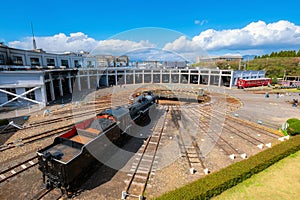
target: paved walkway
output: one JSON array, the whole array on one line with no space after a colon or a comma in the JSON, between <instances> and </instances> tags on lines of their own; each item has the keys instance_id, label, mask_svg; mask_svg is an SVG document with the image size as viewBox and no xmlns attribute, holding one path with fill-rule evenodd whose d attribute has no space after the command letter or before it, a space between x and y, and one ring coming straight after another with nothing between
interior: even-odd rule
<instances>
[{"instance_id":1,"label":"paved walkway","mask_svg":"<svg viewBox=\"0 0 300 200\"><path fill-rule=\"evenodd\" d=\"M275 128L275 126L281 127L281 126L287 119L292 118L300 118L300 107L293 107L291 103L294 99L300 99L299 93L292 93L289 95L285 95L278 98L276 94L270 94L268 99L265 96L265 94L255 94L251 92L235 89L231 90L226 90L227 93L241 100L242 104L243 104L241 108L236 113L242 118L246 119L250 121L256 122L260 121L263 124L270 127Z\"/></svg>"}]
</instances>

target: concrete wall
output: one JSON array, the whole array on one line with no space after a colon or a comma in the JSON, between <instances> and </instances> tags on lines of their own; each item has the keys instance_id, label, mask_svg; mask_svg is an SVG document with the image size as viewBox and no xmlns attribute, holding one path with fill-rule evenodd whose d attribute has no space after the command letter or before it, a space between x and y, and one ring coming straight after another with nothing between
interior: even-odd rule
<instances>
[{"instance_id":1,"label":"concrete wall","mask_svg":"<svg viewBox=\"0 0 300 200\"><path fill-rule=\"evenodd\" d=\"M39 102L39 104L44 105L46 104L46 101L44 85L44 72L42 71L0 71L0 89L5 90L9 88L15 88L16 94L19 95L25 93L27 87L31 89L37 87L41 87L35 90L34 89L35 98L34 102L35 101ZM8 101L8 94L5 93L0 91L0 104L2 104ZM18 99L16 100L26 101L27 100ZM26 95L23 96L26 97Z\"/></svg>"},{"instance_id":2,"label":"concrete wall","mask_svg":"<svg viewBox=\"0 0 300 200\"><path fill-rule=\"evenodd\" d=\"M39 85L43 84L43 83L40 78L44 74L41 70L39 73L32 73L29 71L3 71L1 72L0 73L0 86L2 85L9 84L22 85L28 84L35 85Z\"/></svg>"}]
</instances>

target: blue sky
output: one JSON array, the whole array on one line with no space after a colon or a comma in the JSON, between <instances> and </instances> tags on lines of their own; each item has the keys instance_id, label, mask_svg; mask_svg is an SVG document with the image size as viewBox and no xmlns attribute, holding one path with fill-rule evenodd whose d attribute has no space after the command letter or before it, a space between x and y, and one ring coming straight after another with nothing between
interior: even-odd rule
<instances>
[{"instance_id":1,"label":"blue sky","mask_svg":"<svg viewBox=\"0 0 300 200\"><path fill-rule=\"evenodd\" d=\"M286 0L282 1L275 0L262 2L257 0L245 1L234 0L230 1L159 1L155 0L149 1L92 1L88 0L82 1L60 1L56 0L46 1L28 1L5 1L1 2L1 15L0 40L11 46L22 48L29 48L27 43L31 33L30 23L32 22L34 27L34 31L37 38L38 47L55 52L55 50L43 42L43 38L49 40L60 33L64 34L66 40L75 39L69 34L75 34L77 40L84 38L88 38L97 42L109 39L131 40L138 42L141 40L148 40L151 44L153 39L164 43L175 41L179 36L186 35L186 40L180 40L183 42L193 41L198 35L208 35L207 30L213 30L217 32L210 32L209 38L211 38L212 42L216 41L218 36L231 30L241 30L252 23L263 22L259 27L263 26L267 28L270 23L277 27L277 22L283 21L288 23L279 23L280 26L287 26L286 29L293 29L296 41L298 39L298 30L300 23L299 1ZM204 49L212 54L232 53L230 54L260 53L269 52L270 50L291 49L289 48L300 49L299 43L292 42L282 43L282 37L278 45L270 45L271 41L261 42L257 46L253 45L249 47L245 44L239 45L235 42L216 48L215 46L211 47L206 43ZM171 30L175 30L160 38L160 32L155 31L149 34L146 29L142 34L135 29L144 27L156 27ZM76 44L72 44L72 48L63 50L79 50L80 46L75 48ZM81 41L82 49L87 48L87 44ZM77 38L79 32L83 34ZM198 38L198 41L202 41L202 46L204 41ZM132 29L137 31L128 31ZM266 36L270 37L270 33ZM251 27L256 29L256 26ZM171 49L175 50L174 46Z\"/></svg>"}]
</instances>

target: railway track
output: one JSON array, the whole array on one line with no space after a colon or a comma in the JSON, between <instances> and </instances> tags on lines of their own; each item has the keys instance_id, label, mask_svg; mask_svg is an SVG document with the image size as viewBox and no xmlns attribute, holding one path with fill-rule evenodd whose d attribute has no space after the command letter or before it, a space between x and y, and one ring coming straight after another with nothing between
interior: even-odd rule
<instances>
[{"instance_id":1,"label":"railway track","mask_svg":"<svg viewBox=\"0 0 300 200\"><path fill-rule=\"evenodd\" d=\"M84 112L74 113L71 116L69 112L74 111L71 109L72 110L63 111L59 109L53 114L69 114L66 116L58 117L58 118L39 121L29 124L29 126L23 128L22 130L27 130L32 128L36 128L42 126L51 124L55 124L59 122L71 120L77 118L87 117L88 118L96 113L103 111L103 110L111 108L110 101L111 96L105 96L105 98L101 97L102 98L96 98L96 101L95 101L88 103L89 107L93 107L94 108L98 106L96 105L102 105L98 109L86 110L86 107L77 108L80 110L84 110ZM14 141L1 145L0 146L0 152L20 146L22 146L25 144L31 143L54 135L62 133L63 132L54 133L50 133L58 129L54 129L54 130L36 134L32 136L27 137L18 139ZM16 129L11 129L8 131L4 133L13 134L18 130ZM62 129L65 131L68 129L64 129L65 126L57 128ZM120 102L120 104L114 106L119 106L124 104L124 102ZM71 126L66 126L69 127Z\"/></svg>"},{"instance_id":2,"label":"railway track","mask_svg":"<svg viewBox=\"0 0 300 200\"><path fill-rule=\"evenodd\" d=\"M255 128L260 130L264 130L271 133L276 135L280 135L281 137L281 133L278 130L278 129L280 126L266 122L264 122L260 120L257 120L255 123L255 120L248 117L249 116L243 116L245 115L238 113L234 113L237 115L233 117L229 115L228 117L232 117L248 126L251 126Z\"/></svg>"},{"instance_id":3,"label":"railway track","mask_svg":"<svg viewBox=\"0 0 300 200\"><path fill-rule=\"evenodd\" d=\"M58 117L54 119L51 119L39 121L32 123L30 123L30 128L35 127L51 124L63 121L71 120L71 119L83 117L88 116L90 116L96 113L104 110L109 108L111 107L101 107L101 108L89 110L85 110L84 112L76 113L71 114L66 116Z\"/></svg>"},{"instance_id":4,"label":"railway track","mask_svg":"<svg viewBox=\"0 0 300 200\"><path fill-rule=\"evenodd\" d=\"M72 110L68 110L61 113L61 115L65 115L67 116L63 116L53 119L49 119L47 120L37 121L29 124L31 125L27 128L29 128L41 126L55 123L63 121L71 120L72 119L79 118L87 116L95 115L95 113L98 113L104 110L112 108L111 107L111 103L108 104L102 105L95 109L96 105L93 106L94 109L88 109L88 110L84 107L80 108L81 111L85 111L83 112L78 112L76 113ZM113 105L116 106L121 106L125 103L124 102L119 104ZM57 115L59 114L55 114L53 115Z\"/></svg>"},{"instance_id":5,"label":"railway track","mask_svg":"<svg viewBox=\"0 0 300 200\"><path fill-rule=\"evenodd\" d=\"M164 116L159 119L158 120L155 125L152 135L149 136L140 150L138 151L137 156L132 168L132 172L133 173L129 174L130 179L126 181L127 185L125 189L122 193L122 199L133 198L144 199L144 194L150 177L153 172L153 166L156 156L157 151L164 129L166 118L167 120L168 109L164 112Z\"/></svg>"},{"instance_id":6,"label":"railway track","mask_svg":"<svg viewBox=\"0 0 300 200\"><path fill-rule=\"evenodd\" d=\"M11 127L9 128L4 129L6 130L0 129L0 134L4 134L2 135L8 134L12 134L16 132L18 130L20 130L14 127Z\"/></svg>"},{"instance_id":7,"label":"railway track","mask_svg":"<svg viewBox=\"0 0 300 200\"><path fill-rule=\"evenodd\" d=\"M62 115L71 114L77 112L79 112L83 110L95 110L95 107L101 106L102 107L106 107L110 105L112 103L109 101L105 101L105 103L101 102L97 103L99 102L93 103L87 103L83 105L79 106L75 106L74 108L71 108L67 110L57 111L52 112L53 115Z\"/></svg>"},{"instance_id":8,"label":"railway track","mask_svg":"<svg viewBox=\"0 0 300 200\"><path fill-rule=\"evenodd\" d=\"M47 199L58 200L62 198L62 194L57 192L57 191L54 190L56 189L47 189L45 188L41 190L34 195L31 199L32 200L40 200L48 197L49 198Z\"/></svg>"},{"instance_id":9,"label":"railway track","mask_svg":"<svg viewBox=\"0 0 300 200\"><path fill-rule=\"evenodd\" d=\"M78 104L81 108L85 106L90 106L88 105L94 104L101 103L109 101L110 97L111 99L111 94L102 94L101 97L96 97L92 102L92 100L84 103L82 104L78 103L80 102L74 102L76 107ZM52 113L55 114L64 114L66 111L66 107L74 105L72 104L66 104L66 106L60 106L54 110L52 110ZM71 110L73 110L72 107Z\"/></svg>"},{"instance_id":10,"label":"railway track","mask_svg":"<svg viewBox=\"0 0 300 200\"><path fill-rule=\"evenodd\" d=\"M42 199L54 189L43 189L40 191L35 195L33 197L31 200L38 200Z\"/></svg>"},{"instance_id":11,"label":"railway track","mask_svg":"<svg viewBox=\"0 0 300 200\"><path fill-rule=\"evenodd\" d=\"M111 108L109 107L101 107L101 108L93 110L91 110L79 113L76 113L72 115L60 117L58 118L45 120L39 121L29 124L29 126L21 128L23 129L21 130L27 130L38 127L53 124L55 124L59 122L66 121L78 118L85 117L89 118L91 116L98 112L100 112L106 109ZM27 138L22 138L6 144L0 145L0 152L4 150L12 148L16 146L21 146L25 143L22 142L25 141L32 137L29 137ZM20 129L14 128L10 128L4 131L0 134L11 135L17 132ZM37 134L33 136L34 137L44 134ZM62 128L64 127L59 127ZM50 135L51 136L54 134Z\"/></svg>"},{"instance_id":12,"label":"railway track","mask_svg":"<svg viewBox=\"0 0 300 200\"><path fill-rule=\"evenodd\" d=\"M267 122L263 122L263 124L266 126L261 126L261 124L258 124L258 122L261 122L262 124L261 120L257 120L257 122L253 122L253 118L249 118L249 116L244 116L244 115L239 113L239 114L236 113L239 118L237 119L236 115L234 118L240 121L246 125L248 126L252 126L253 128L257 128L260 130L264 130L268 132L272 133L276 135L280 135L281 136L279 132L277 131L278 127L278 125L272 124ZM226 99L222 98L215 102L213 106L214 107L214 111L220 112L220 108L224 109L222 110L223 112L225 108L227 117L233 117L228 114L230 113L237 110L238 108L237 109L238 106L234 103L226 96ZM217 98L218 98L219 95L213 95Z\"/></svg>"},{"instance_id":13,"label":"railway track","mask_svg":"<svg viewBox=\"0 0 300 200\"><path fill-rule=\"evenodd\" d=\"M8 180L25 171L37 165L38 163L37 156L34 156L24 161L9 168L1 172L0 173L0 183L1 183Z\"/></svg>"},{"instance_id":14,"label":"railway track","mask_svg":"<svg viewBox=\"0 0 300 200\"><path fill-rule=\"evenodd\" d=\"M256 124L252 122L228 115L224 115L223 113L218 110L214 109L214 114L224 118L226 120L225 124L229 126L231 130L237 130L244 134L245 135L247 135L253 139L259 142L262 142L256 139L248 133L244 133L246 132L242 130L244 129L246 130L250 129L253 130L260 135L262 135L261 134L271 138L274 139L279 137L279 133L277 130L271 129L267 127L261 126L263 125ZM203 113L212 115L212 113L202 108L199 108L202 114ZM240 129L238 128L237 127L237 126L241 128ZM228 128L226 127L225 127L226 129Z\"/></svg>"},{"instance_id":15,"label":"railway track","mask_svg":"<svg viewBox=\"0 0 300 200\"><path fill-rule=\"evenodd\" d=\"M215 107L213 108L203 107L199 106L199 111L204 112L207 114L212 115L212 112L214 117L219 116L220 116L228 121L233 122L237 124L242 124L247 126L248 127L253 129L253 128L262 133L270 136L271 137L275 138L277 136L273 135L275 134L275 131L277 135L278 133L276 130L256 124L252 122L247 121L234 116L232 116L226 112L225 112L224 108ZM264 132L266 133L263 133Z\"/></svg>"},{"instance_id":16,"label":"railway track","mask_svg":"<svg viewBox=\"0 0 300 200\"><path fill-rule=\"evenodd\" d=\"M172 106L171 111L172 121L176 123L175 124L176 128L179 130L178 139L181 152L185 157L187 160L191 174L193 174L197 171L201 171L199 170L195 170L200 167L203 171L205 175L209 173L209 172L208 168L204 165L204 158L200 151L200 149L195 139L189 132L185 131L184 132L185 127L184 123L181 120L181 113L179 109Z\"/></svg>"},{"instance_id":17,"label":"railway track","mask_svg":"<svg viewBox=\"0 0 300 200\"><path fill-rule=\"evenodd\" d=\"M232 125L232 123L225 119L225 116L221 116L222 119L224 119L224 122L218 120L220 119L211 113L213 112L209 112L202 110L194 110L195 111L199 113L201 115L207 117L209 117L212 123L222 123L223 125L223 127L221 127L227 131L227 132L236 136L251 144L260 148L264 145L264 142L256 138L250 134L245 132L245 130L243 127L238 129L236 126Z\"/></svg>"},{"instance_id":18,"label":"railway track","mask_svg":"<svg viewBox=\"0 0 300 200\"><path fill-rule=\"evenodd\" d=\"M60 134L72 127L75 124L71 124L71 125L64 126L54 129L50 131L47 131L30 136L22 138L2 145L0 145L0 152L17 147L40 140L56 135ZM54 124L58 122L70 120L76 118L85 117L85 116L89 118L92 115L96 113L94 112L100 112L106 109L111 108L109 107L104 107L99 109L80 113L69 116L57 118L49 120L32 123L30 127L25 127L21 130L26 130L37 127L52 124ZM61 130L57 132L56 133L57 130ZM14 133L9 133L12 134Z\"/></svg>"},{"instance_id":19,"label":"railway track","mask_svg":"<svg viewBox=\"0 0 300 200\"><path fill-rule=\"evenodd\" d=\"M0 146L0 152L1 152L17 147L24 146L25 144L29 144L37 141L45 139L52 136L61 134L66 131L70 129L73 125L72 123L71 125L69 125L54 129L49 131L45 131L41 133L36 134L31 136L25 137L12 142L10 142Z\"/></svg>"},{"instance_id":20,"label":"railway track","mask_svg":"<svg viewBox=\"0 0 300 200\"><path fill-rule=\"evenodd\" d=\"M238 154L242 155L244 154L239 151L219 133L217 133L213 128L212 129L208 123L202 120L201 119L201 124L199 119L198 121L197 118L200 118L199 112L198 114L195 110L196 109L189 109L189 114L187 110L183 110L186 114L186 116L196 124L203 134L209 138L219 149L221 149L223 153L226 153L224 154L232 159L232 160L235 159L236 155ZM196 117L191 117L190 114L192 114ZM209 120L210 120L210 118L206 118Z\"/></svg>"},{"instance_id":21,"label":"railway track","mask_svg":"<svg viewBox=\"0 0 300 200\"><path fill-rule=\"evenodd\" d=\"M214 110L214 112L210 112L206 109L201 108L203 109L192 109L188 110L191 112L195 112L199 115L205 117L205 119L210 120L213 124L215 123L219 123L217 124L223 123L223 125L222 129L229 134L224 135L224 134L217 136L221 139L215 143L222 147L225 145L219 145L220 141L230 147L229 151L222 148L222 149L228 156L229 152L230 152L229 158L234 159L236 154L240 154L240 155L243 159L247 157L247 154L243 152L238 152L238 148L234 148L232 144L229 142L233 137L230 135L234 135L253 145L254 145L260 149L261 149L265 146L267 147L271 147L271 143L266 143L266 144L261 140L253 136L253 124L247 124L246 127L244 122L242 121L237 120L233 117L228 117L228 115L225 116L219 111ZM264 138L269 138L273 139L279 137L270 132L266 132L266 130L260 130L258 126L254 126L256 128L255 132L256 134L256 131L261 133L262 134L257 134L257 137L262 137L264 134ZM219 114L219 118L222 114L224 120L225 118L227 120L223 121L218 120L218 116ZM238 142L238 145L234 145L235 147L239 146L239 149L243 149L243 145L242 147ZM223 137L227 135L230 136L231 139L226 139ZM201 124L205 124L202 120Z\"/></svg>"}]
</instances>

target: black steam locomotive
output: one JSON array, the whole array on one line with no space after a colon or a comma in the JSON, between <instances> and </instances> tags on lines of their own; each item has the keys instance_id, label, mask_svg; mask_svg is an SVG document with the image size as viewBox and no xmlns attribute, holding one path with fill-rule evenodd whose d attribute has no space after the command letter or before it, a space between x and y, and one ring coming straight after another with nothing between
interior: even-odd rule
<instances>
[{"instance_id":1,"label":"black steam locomotive","mask_svg":"<svg viewBox=\"0 0 300 200\"><path fill-rule=\"evenodd\" d=\"M95 162L96 158L103 163L110 158L111 154L117 147L121 147L131 136L134 136L134 124L140 120L153 109L155 109L155 104L157 101L157 97L150 92L148 92L139 96L134 100L133 104L127 107L119 107L101 112L94 117L76 124L72 129L58 137L55 138L53 143L37 152L39 165L39 169L43 174L43 180L47 188L61 188L63 193L67 193L72 190L74 183L88 170L91 165Z\"/></svg>"}]
</instances>

